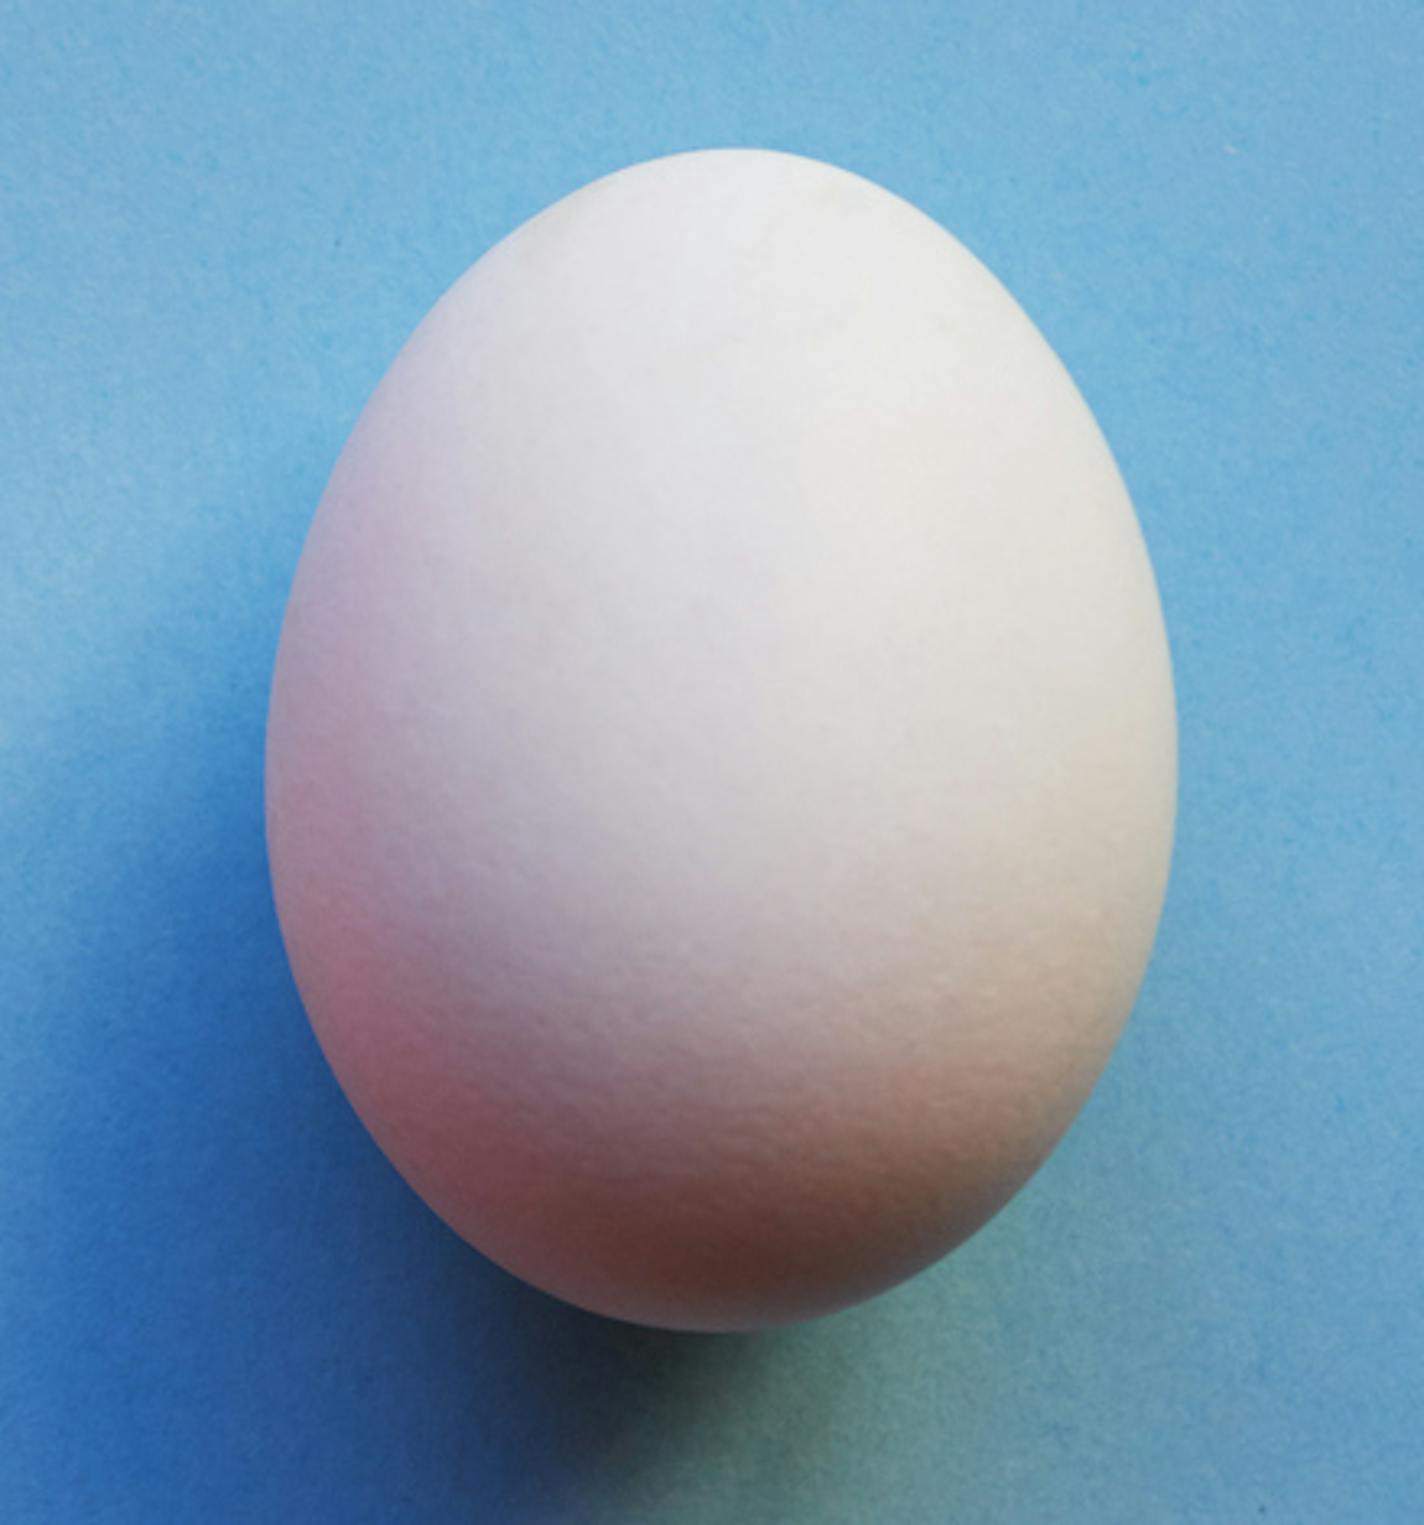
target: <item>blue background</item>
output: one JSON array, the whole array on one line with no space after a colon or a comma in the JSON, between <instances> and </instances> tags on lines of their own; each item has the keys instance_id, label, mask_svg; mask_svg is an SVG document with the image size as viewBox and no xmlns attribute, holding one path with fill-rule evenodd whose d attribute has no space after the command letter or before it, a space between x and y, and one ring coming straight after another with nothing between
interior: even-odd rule
<instances>
[{"instance_id":1,"label":"blue background","mask_svg":"<svg viewBox=\"0 0 1424 1525\"><path fill-rule=\"evenodd\" d=\"M0 1520L13 1521L816 1522L1388 1522L1424 1520L1424 353L1424 11L1417 3L807 3L0 3ZM1072 369L1121 460L1156 561L1177 662L1182 729L1180 841L1161 939L1133 1026L1079 1126L1022 1197L961 1253L886 1298L823 1322L761 1337L678 1337L601 1322L522 1289L452 1237L400 1183L349 1112L302 1019L270 905L260 815L265 693L286 591L312 507L358 409L409 329L467 264L519 221L594 176L655 153L726 143L777 146L840 162L893 188L947 224L1007 282Z\"/></svg>"}]
</instances>

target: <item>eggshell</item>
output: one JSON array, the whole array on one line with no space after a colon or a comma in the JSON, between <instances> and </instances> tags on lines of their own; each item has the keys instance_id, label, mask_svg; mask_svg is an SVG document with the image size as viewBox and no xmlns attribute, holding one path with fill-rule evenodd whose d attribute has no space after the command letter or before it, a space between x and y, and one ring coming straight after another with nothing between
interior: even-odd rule
<instances>
[{"instance_id":1,"label":"eggshell","mask_svg":"<svg viewBox=\"0 0 1424 1525\"><path fill-rule=\"evenodd\" d=\"M888 192L834 167L779 153L720 150L655 160L594 183L538 215L479 260L423 321L375 392L335 469L298 568L276 666L268 745L269 842L278 908L294 972L321 1045L353 1104L389 1157L437 1213L499 1264L564 1299L626 1319L685 1328L743 1328L831 1311L910 1276L979 1228L1043 1160L1088 1095L1133 1002L1155 932L1171 848L1176 730L1168 655L1154 582L1130 501L1089 410L1045 342L996 279L938 225Z\"/></svg>"}]
</instances>

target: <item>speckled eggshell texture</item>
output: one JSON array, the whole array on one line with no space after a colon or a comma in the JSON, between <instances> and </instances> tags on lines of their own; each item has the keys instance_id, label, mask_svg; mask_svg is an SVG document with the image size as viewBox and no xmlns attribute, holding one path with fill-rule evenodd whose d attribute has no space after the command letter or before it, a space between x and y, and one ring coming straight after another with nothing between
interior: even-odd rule
<instances>
[{"instance_id":1,"label":"speckled eggshell texture","mask_svg":"<svg viewBox=\"0 0 1424 1525\"><path fill-rule=\"evenodd\" d=\"M1042 1161L1085 1100L1131 1007L1154 938L1170 853L1175 791L1175 712L1159 601L1133 509L1092 416L1042 337L996 280L942 228L888 192L836 168L784 154L720 150L652 161L596 182L535 217L478 261L423 321L375 392L336 467L303 552L282 636L268 729L268 831L277 902L294 972L321 1045L352 1102L386 1153L436 1212L500 1265L564 1299L626 1319L685 1328L744 1328L828 1312L910 1276L978 1229Z\"/></svg>"}]
</instances>

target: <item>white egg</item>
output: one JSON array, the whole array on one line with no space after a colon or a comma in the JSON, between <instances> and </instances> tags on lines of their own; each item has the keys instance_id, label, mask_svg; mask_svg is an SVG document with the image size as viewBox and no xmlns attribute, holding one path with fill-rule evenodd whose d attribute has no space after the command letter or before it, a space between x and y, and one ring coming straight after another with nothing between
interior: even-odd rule
<instances>
[{"instance_id":1,"label":"white egg","mask_svg":"<svg viewBox=\"0 0 1424 1525\"><path fill-rule=\"evenodd\" d=\"M748 1327L829 1312L928 1265L984 1223L1044 1159L1091 1089L1134 999L1155 932L1170 853L1175 791L1175 723L1168 655L1153 577L1130 502L1091 414L1044 340L994 277L937 224L884 190L833 167L780 153L723 150L658 159L596 182L535 217L482 258L424 320L374 394L335 469L300 562L276 665L268 748L269 840L278 907L296 978L326 1056L374 1137L433 1209L496 1262L563 1299L626 1319L685 1328Z\"/></svg>"}]
</instances>

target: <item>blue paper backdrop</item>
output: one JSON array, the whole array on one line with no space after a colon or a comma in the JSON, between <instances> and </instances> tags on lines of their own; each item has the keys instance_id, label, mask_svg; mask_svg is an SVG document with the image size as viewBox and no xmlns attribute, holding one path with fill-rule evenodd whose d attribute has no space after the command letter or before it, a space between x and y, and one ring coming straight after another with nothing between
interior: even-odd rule
<instances>
[{"instance_id":1,"label":"blue paper backdrop","mask_svg":"<svg viewBox=\"0 0 1424 1525\"><path fill-rule=\"evenodd\" d=\"M1424 12L1416 3L805 3L165 3L0 1L0 1520L28 1522L905 1522L1411 1522L1424 1520L1424 225ZM453 1238L402 1185L352 1117L310 1038L286 968L265 880L260 771L266 687L288 580L322 482L365 397L412 324L476 255L523 218L597 174L668 150L733 143L778 146L841 162L908 196L956 232L1008 283L1071 367L1120 457L1156 560L1179 671L1183 777L1178 857L1161 940L1133 1027L1075 1132L1030 1188L968 1248L902 1290L844 1316L762 1338L683 1338L606 1324L523 1290Z\"/></svg>"}]
</instances>

